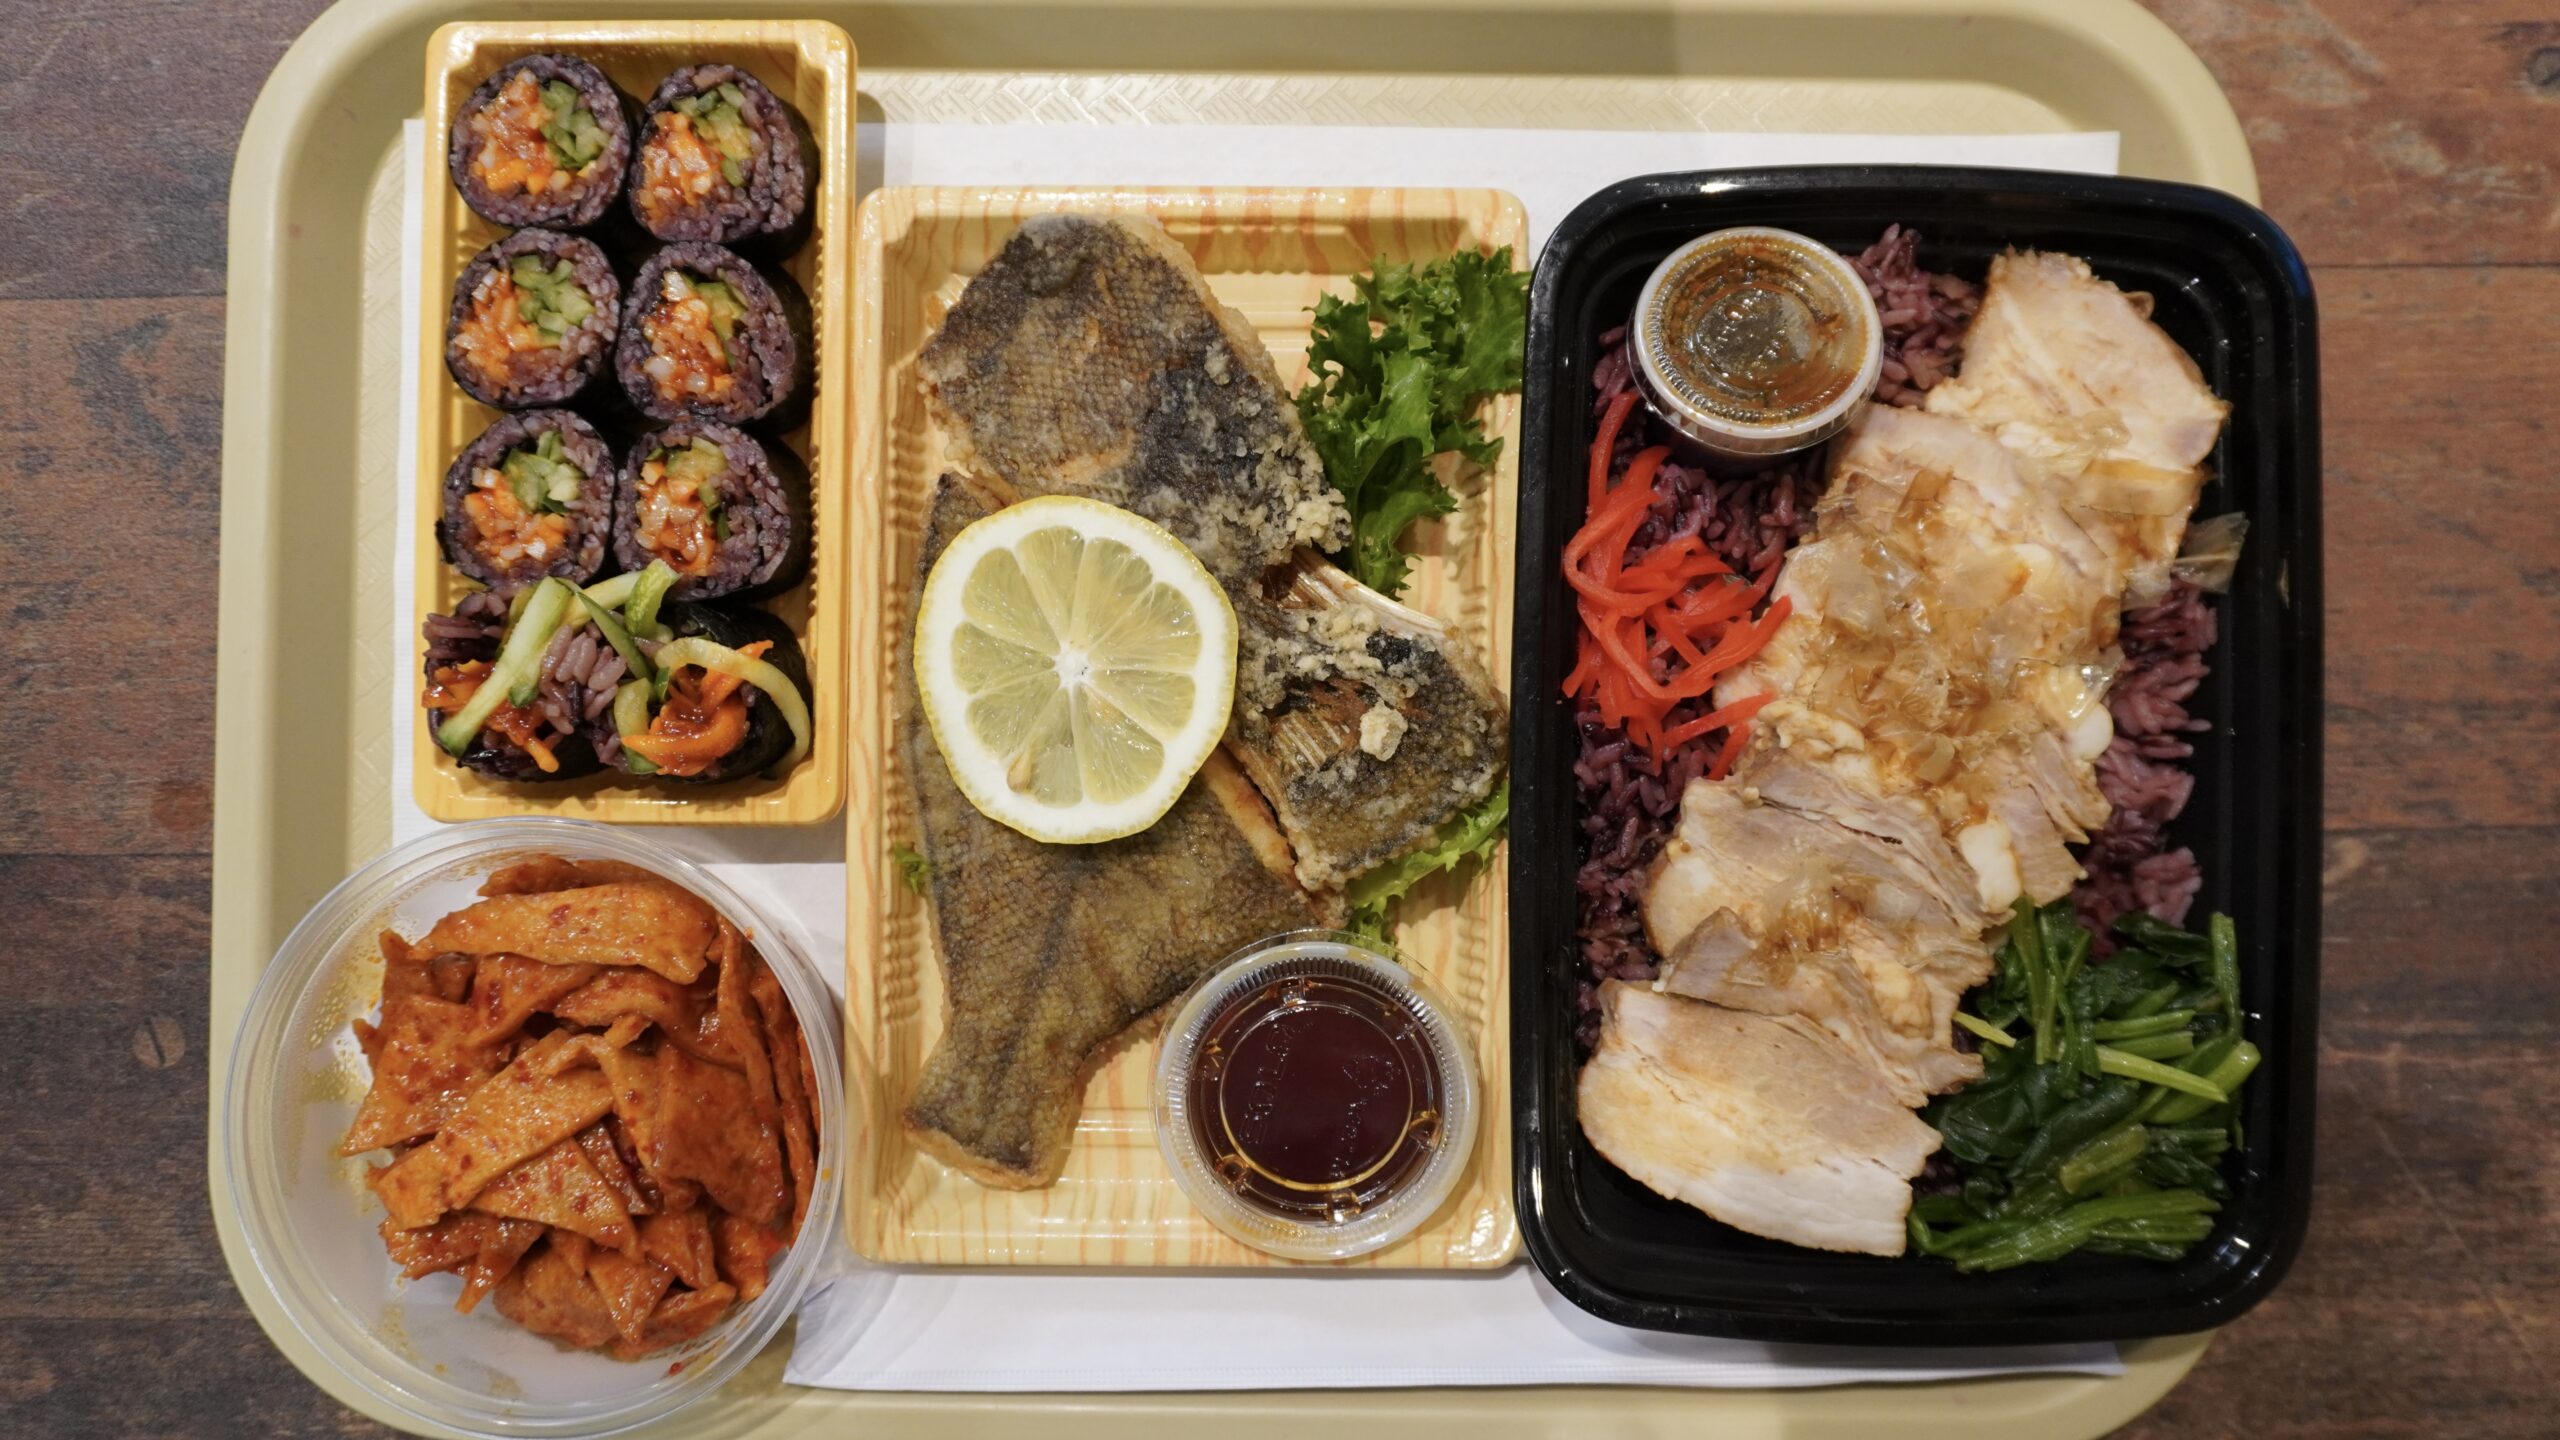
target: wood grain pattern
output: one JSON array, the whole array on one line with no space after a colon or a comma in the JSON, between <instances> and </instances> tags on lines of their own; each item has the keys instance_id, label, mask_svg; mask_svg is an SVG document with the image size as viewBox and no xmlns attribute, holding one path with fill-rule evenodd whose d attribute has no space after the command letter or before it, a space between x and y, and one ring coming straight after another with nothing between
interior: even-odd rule
<instances>
[{"instance_id":1,"label":"wood grain pattern","mask_svg":"<svg viewBox=\"0 0 2560 1440\"><path fill-rule=\"evenodd\" d=\"M862 207L857 264L854 493L870 506L853 527L874 571L851 663L857 675L904 663L918 535L940 464L940 439L925 415L914 357L966 284L1030 214L1066 209L1152 215L1190 252L1220 300L1246 316L1291 387L1304 382L1309 306L1381 255L1402 262L1522 243L1526 220L1515 198L1485 190L890 190L879 191ZM884 844L916 844L915 800L892 737L896 719L875 693L856 716L858 802L848 809L847 995L852 1115L866 1116L848 1177L847 1236L866 1258L903 1263L1224 1267L1279 1264L1215 1230L1178 1191L1155 1145L1151 1092L1153 1045L1124 1044L1090 1081L1066 1173L1050 1188L994 1191L949 1170L911 1145L897 1119L942 1026L942 985L927 909L881 861ZM1478 1146L1456 1198L1427 1229L1356 1264L1385 1268L1479 1268L1506 1263L1519 1244L1510 1203L1504 948L1496 936L1508 885L1499 862L1461 883L1449 876L1409 907L1396 940L1406 956L1449 999L1454 1024L1472 1039L1483 1094ZM1506 397L1485 418L1508 443L1494 473L1461 482L1458 512L1416 528L1417 567L1404 601L1447 622L1493 675L1506 675L1519 404Z\"/></svg>"},{"instance_id":2,"label":"wood grain pattern","mask_svg":"<svg viewBox=\"0 0 2560 1440\"><path fill-rule=\"evenodd\" d=\"M537 22L456 24L439 30L427 57L429 168L420 211L425 240L418 296L418 441L414 460L416 617L450 611L470 589L443 561L436 534L446 468L501 413L464 395L444 371L445 322L455 283L472 256L504 232L463 205L443 174L441 139L472 90L499 66L528 54L560 49L591 59L624 91L645 100L665 73L684 63L723 62L748 71L809 120L822 156L810 239L782 266L810 297L818 358L812 418L781 439L807 462L811 474L814 556L808 578L764 607L790 624L807 656L813 751L778 783L755 779L704 787L620 784L612 774L558 785L509 785L464 770L443 756L423 722L410 726L413 793L422 812L445 822L539 813L626 824L757 825L818 823L833 819L845 802L846 591L841 571L848 544L845 519L847 415L826 358L847 353L855 54L843 30L821 21L721 21L597 24ZM423 697L424 635L413 626L409 642L421 663L412 683Z\"/></svg>"},{"instance_id":3,"label":"wood grain pattern","mask_svg":"<svg viewBox=\"0 0 2560 1440\"><path fill-rule=\"evenodd\" d=\"M2311 253L2328 335L2330 823L2322 1134L2315 1225L2301 1264L2271 1302L2224 1333L2189 1380L2123 1440L2521 1440L2550 1434L2560 1406L2560 1153L2542 1096L2560 1017L2560 839L2549 798L2551 619L2551 374L2560 373L2560 227L2550 220L2560 64L2550 10L2514 0L2153 0L2215 71L2254 137L2268 205ZM174 0L0 0L12 78L1 92L17 143L0 149L0 433L14 460L0 489L0 572L15 580L0 723L13 738L45 724L44 759L0 777L0 890L22 900L0 981L0 1071L13 1099L0 1118L0 1228L16 1242L14 1284L0 1288L0 1434L66 1437L388 1436L296 1375L247 1316L215 1251L202 1193L206 734L198 721L141 739L135 714L203 714L211 686L201 635L211 603L220 308L219 295L228 157L251 96L320 0L255 0L207 13ZM64 89L126 96L119 124L93 129L37 97ZM122 332L138 336L102 382L80 378L78 350ZM162 417L170 448L126 452L140 411ZM2499 168L2539 187L2519 201L2498 197ZM31 656L61 664L32 684Z\"/></svg>"}]
</instances>

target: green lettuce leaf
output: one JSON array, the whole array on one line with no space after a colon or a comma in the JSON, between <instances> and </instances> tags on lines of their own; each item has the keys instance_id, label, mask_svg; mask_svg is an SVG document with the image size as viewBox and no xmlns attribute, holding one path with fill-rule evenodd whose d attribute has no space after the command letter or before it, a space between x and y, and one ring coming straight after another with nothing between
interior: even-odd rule
<instances>
[{"instance_id":1,"label":"green lettuce leaf","mask_svg":"<svg viewBox=\"0 0 2560 1440\"><path fill-rule=\"evenodd\" d=\"M1352 933L1381 941L1388 940L1388 911L1393 902L1432 874L1459 867L1472 857L1488 859L1504 830L1508 807L1507 776L1485 797L1444 824L1434 841L1354 879L1345 889L1352 913L1347 927Z\"/></svg>"},{"instance_id":2,"label":"green lettuce leaf","mask_svg":"<svg viewBox=\"0 0 2560 1440\"><path fill-rule=\"evenodd\" d=\"M1411 566L1399 542L1412 521L1454 510L1455 498L1431 470L1434 456L1452 452L1481 467L1497 460L1502 442L1486 432L1475 414L1485 397L1521 386L1528 276L1513 270L1508 247L1489 255L1466 252L1420 266L1381 262L1354 282L1355 298L1323 297L1314 308L1309 357L1312 380L1295 398L1303 424L1353 519L1353 543L1337 560L1361 582L1392 597L1402 590Z\"/></svg>"}]
</instances>

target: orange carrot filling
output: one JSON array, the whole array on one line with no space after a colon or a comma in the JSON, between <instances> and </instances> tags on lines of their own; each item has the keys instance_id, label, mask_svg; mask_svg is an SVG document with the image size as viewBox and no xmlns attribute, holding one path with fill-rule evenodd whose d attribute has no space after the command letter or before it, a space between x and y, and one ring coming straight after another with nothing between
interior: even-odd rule
<instances>
[{"instance_id":1,"label":"orange carrot filling","mask_svg":"<svg viewBox=\"0 0 2560 1440\"><path fill-rule=\"evenodd\" d=\"M710 303L681 275L671 270L663 278L660 300L643 315L642 327L652 353L642 368L665 403L726 400L735 383L726 348L715 324Z\"/></svg>"},{"instance_id":2,"label":"orange carrot filling","mask_svg":"<svg viewBox=\"0 0 2560 1440\"><path fill-rule=\"evenodd\" d=\"M536 711L503 700L485 722L483 730L501 735L527 753L544 773L558 771L559 761L545 735L546 723ZM439 666L430 676L422 698L422 708L450 714L468 704L487 680L493 666L487 661L470 661L457 666Z\"/></svg>"},{"instance_id":3,"label":"orange carrot filling","mask_svg":"<svg viewBox=\"0 0 2560 1440\"><path fill-rule=\"evenodd\" d=\"M698 132L690 115L667 109L655 115L652 132L641 146L641 182L635 192L645 219L653 225L664 223L671 217L716 192L731 189L722 172L723 153Z\"/></svg>"},{"instance_id":4,"label":"orange carrot filling","mask_svg":"<svg viewBox=\"0 0 2560 1440\"><path fill-rule=\"evenodd\" d=\"M494 194L515 191L534 195L565 189L575 177L558 164L544 129L552 117L532 72L520 71L501 87L492 104L473 115L468 126L479 143L472 162L480 179Z\"/></svg>"},{"instance_id":5,"label":"orange carrot filling","mask_svg":"<svg viewBox=\"0 0 2560 1440\"><path fill-rule=\"evenodd\" d=\"M644 734L623 736L623 746L672 776L694 776L705 772L745 741L748 730L748 708L742 680L735 676L686 665L671 678L667 697ZM738 649L747 658L761 658L771 647L770 642L756 641Z\"/></svg>"},{"instance_id":6,"label":"orange carrot filling","mask_svg":"<svg viewBox=\"0 0 2560 1440\"><path fill-rule=\"evenodd\" d=\"M551 343L524 315L523 296L504 270L493 268L475 290L469 311L456 333L463 355L488 384L503 385L512 377L514 358L520 354L549 347Z\"/></svg>"},{"instance_id":7,"label":"orange carrot filling","mask_svg":"<svg viewBox=\"0 0 2560 1440\"><path fill-rule=\"evenodd\" d=\"M670 480L663 455L646 461L642 469L638 494L638 513L635 529L640 543L682 575L697 576L709 573L718 552L718 540L709 507L704 501L700 482L686 476Z\"/></svg>"},{"instance_id":8,"label":"orange carrot filling","mask_svg":"<svg viewBox=\"0 0 2560 1440\"><path fill-rule=\"evenodd\" d=\"M526 510L501 470L486 466L474 476L472 490L463 497L463 510L472 527L475 550L494 565L510 571L523 562L543 566L566 547L570 537L570 520L565 514Z\"/></svg>"}]
</instances>

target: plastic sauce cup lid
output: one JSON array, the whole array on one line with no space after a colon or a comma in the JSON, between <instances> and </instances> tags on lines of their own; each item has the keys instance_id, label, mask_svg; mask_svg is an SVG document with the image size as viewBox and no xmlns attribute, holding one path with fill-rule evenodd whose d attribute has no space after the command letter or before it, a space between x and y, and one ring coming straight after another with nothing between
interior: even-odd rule
<instances>
[{"instance_id":1,"label":"plastic sauce cup lid","mask_svg":"<svg viewBox=\"0 0 2560 1440\"><path fill-rule=\"evenodd\" d=\"M1714 231L1677 249L1654 270L1640 292L1631 325L1635 374L1647 403L1665 422L1715 453L1737 457L1772 456L1811 447L1842 430L1874 389L1882 361L1881 324L1866 282L1843 256L1804 235L1763 226Z\"/></svg>"},{"instance_id":2,"label":"plastic sauce cup lid","mask_svg":"<svg viewBox=\"0 0 2560 1440\"><path fill-rule=\"evenodd\" d=\"M1463 1041L1428 986L1373 943L1339 932L1303 931L1271 937L1235 953L1176 1002L1160 1048L1155 1075L1154 1115L1159 1147L1178 1184L1205 1216L1229 1236L1268 1253L1297 1260L1338 1260L1370 1253L1408 1237L1441 1208L1460 1182L1474 1145L1478 1122L1478 1082ZM1213 1156L1201 1137L1234 1118L1223 1113L1236 1074L1202 1051L1218 1039L1250 1044L1219 1025L1251 1010L1264 1016L1302 1003L1319 1006L1356 995L1376 1026L1428 1070L1428 1111L1407 1108L1396 1183L1335 1213L1280 1213L1246 1199L1241 1146ZM1285 1106L1290 1095L1263 1090L1270 1101ZM1404 1142L1417 1140L1425 1152L1417 1159Z\"/></svg>"}]
</instances>

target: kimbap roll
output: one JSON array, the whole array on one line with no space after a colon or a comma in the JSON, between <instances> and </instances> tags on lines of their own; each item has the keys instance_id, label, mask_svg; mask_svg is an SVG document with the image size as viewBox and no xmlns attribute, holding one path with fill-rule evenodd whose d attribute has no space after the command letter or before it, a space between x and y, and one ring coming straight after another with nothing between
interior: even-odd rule
<instances>
[{"instance_id":1,"label":"kimbap roll","mask_svg":"<svg viewBox=\"0 0 2560 1440\"><path fill-rule=\"evenodd\" d=\"M765 444L729 425L689 419L644 437L633 446L622 466L614 498L613 549L620 568L635 572L661 560L679 577L670 593L678 599L751 599L776 594L795 585L806 571L811 552L809 477L804 466L786 446Z\"/></svg>"},{"instance_id":2,"label":"kimbap roll","mask_svg":"<svg viewBox=\"0 0 2560 1440\"><path fill-rule=\"evenodd\" d=\"M569 623L580 604L564 582L552 581L537 589L511 621L509 602L490 591L467 596L450 615L430 615L424 623L426 683L421 701L438 742L464 769L511 782L549 782L580 778L603 769L590 735L593 726L609 714L612 700L627 671L622 655L601 640L593 623Z\"/></svg>"},{"instance_id":3,"label":"kimbap roll","mask_svg":"<svg viewBox=\"0 0 2560 1440\"><path fill-rule=\"evenodd\" d=\"M445 359L449 373L465 392L485 404L506 410L569 403L607 371L618 329L622 297L620 285L603 251L589 239L528 227L484 247L465 267L456 285L448 312Z\"/></svg>"},{"instance_id":4,"label":"kimbap roll","mask_svg":"<svg viewBox=\"0 0 2560 1440\"><path fill-rule=\"evenodd\" d=\"M630 773L690 782L709 783L785 772L807 755L810 739L806 661L791 631L777 617L755 609L724 609L669 600L657 611L658 632L672 638L639 641L652 660L654 677L625 681L615 694L610 723L589 727L595 750Z\"/></svg>"},{"instance_id":5,"label":"kimbap roll","mask_svg":"<svg viewBox=\"0 0 2560 1440\"><path fill-rule=\"evenodd\" d=\"M631 151L631 122L626 99L594 65L571 56L542 53L508 63L479 85L453 118L448 145L448 171L463 200L479 215L499 225L584 229L604 218L621 190Z\"/></svg>"},{"instance_id":6,"label":"kimbap roll","mask_svg":"<svg viewBox=\"0 0 2560 1440\"><path fill-rule=\"evenodd\" d=\"M504 599L525 586L554 575L581 585L605 572L614 523L615 465L611 452L589 423L570 411L553 409L524 411L502 417L465 448L446 472L438 537L445 560Z\"/></svg>"},{"instance_id":7,"label":"kimbap roll","mask_svg":"<svg viewBox=\"0 0 2560 1440\"><path fill-rule=\"evenodd\" d=\"M776 253L789 251L808 233L817 149L803 118L754 77L729 64L701 64L678 69L660 84L641 119L628 193L633 217L660 240L760 245Z\"/></svg>"},{"instance_id":8,"label":"kimbap roll","mask_svg":"<svg viewBox=\"0 0 2560 1440\"><path fill-rule=\"evenodd\" d=\"M694 416L738 425L761 421L781 429L806 413L812 356L807 299L786 276L764 274L727 249L712 244L677 243L661 249L643 264L629 292L617 348L617 368L623 388L643 414L663 422Z\"/></svg>"}]
</instances>

